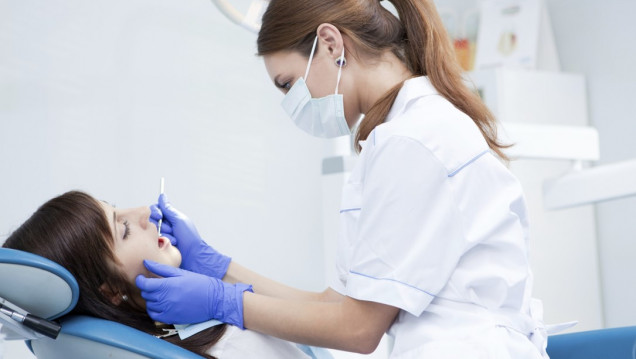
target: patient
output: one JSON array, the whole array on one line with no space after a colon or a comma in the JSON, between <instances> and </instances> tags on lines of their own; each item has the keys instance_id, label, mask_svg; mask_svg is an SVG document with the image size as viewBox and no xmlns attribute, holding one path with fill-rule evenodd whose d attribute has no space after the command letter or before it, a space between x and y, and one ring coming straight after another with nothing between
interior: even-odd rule
<instances>
[{"instance_id":1,"label":"patient","mask_svg":"<svg viewBox=\"0 0 636 359\"><path fill-rule=\"evenodd\" d=\"M44 204L6 240L3 247L30 252L52 260L67 269L78 281L80 292L78 303L70 314L88 315L118 322L156 336L164 336L172 326L154 322L146 313L145 303L133 281L138 274L150 275L143 264L144 258L177 267L181 264L181 254L166 238L158 236L157 228L149 220L149 207L119 209L81 192L72 191L50 200ZM207 358L244 358L249 357L272 358L309 358L293 343L223 324L209 328L181 341L178 335L169 336L164 339Z\"/></svg>"}]
</instances>

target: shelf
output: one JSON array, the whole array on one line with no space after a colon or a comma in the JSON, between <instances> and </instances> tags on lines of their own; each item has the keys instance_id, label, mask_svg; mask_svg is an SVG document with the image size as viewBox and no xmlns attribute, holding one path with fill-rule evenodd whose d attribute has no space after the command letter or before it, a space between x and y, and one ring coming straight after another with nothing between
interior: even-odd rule
<instances>
[{"instance_id":1,"label":"shelf","mask_svg":"<svg viewBox=\"0 0 636 359\"><path fill-rule=\"evenodd\" d=\"M604 165L569 173L557 178L545 181L543 186L544 200L544 207L551 209L559 209L617 199L636 195L636 159L627 161Z\"/></svg>"},{"instance_id":2,"label":"shelf","mask_svg":"<svg viewBox=\"0 0 636 359\"><path fill-rule=\"evenodd\" d=\"M600 156L599 139L598 131L594 128L586 126L575 126L504 122L499 124L499 139L506 144L515 144L509 149L505 150L506 154L515 159L553 159L583 161L598 161Z\"/></svg>"}]
</instances>

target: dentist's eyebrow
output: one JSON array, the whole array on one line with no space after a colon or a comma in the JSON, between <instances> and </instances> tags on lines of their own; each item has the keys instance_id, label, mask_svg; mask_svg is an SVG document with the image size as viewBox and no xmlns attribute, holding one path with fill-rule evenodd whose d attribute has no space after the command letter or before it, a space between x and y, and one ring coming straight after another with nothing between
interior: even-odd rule
<instances>
[{"instance_id":1,"label":"dentist's eyebrow","mask_svg":"<svg viewBox=\"0 0 636 359\"><path fill-rule=\"evenodd\" d=\"M274 83L276 87L281 88L282 86L283 85L279 83L279 78L280 80L281 75L277 75L274 79Z\"/></svg>"}]
</instances>

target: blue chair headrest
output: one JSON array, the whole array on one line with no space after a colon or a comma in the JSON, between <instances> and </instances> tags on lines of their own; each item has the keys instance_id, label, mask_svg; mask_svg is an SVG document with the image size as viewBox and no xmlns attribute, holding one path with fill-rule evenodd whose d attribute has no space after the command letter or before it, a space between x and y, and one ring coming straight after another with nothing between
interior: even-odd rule
<instances>
[{"instance_id":1,"label":"blue chair headrest","mask_svg":"<svg viewBox=\"0 0 636 359\"><path fill-rule=\"evenodd\" d=\"M27 341L27 345L38 357L53 358L87 357L87 351L92 358L112 358L112 352L126 353L125 357L161 359L203 359L199 355L143 332L119 323L93 317L72 315L61 319L62 329L57 339L53 340L45 337L40 339ZM79 297L79 287L74 277L64 268L55 262L31 253L0 247L0 297L28 312L43 318L54 319L69 313L76 305Z\"/></svg>"},{"instance_id":2,"label":"blue chair headrest","mask_svg":"<svg viewBox=\"0 0 636 359\"><path fill-rule=\"evenodd\" d=\"M64 268L55 262L34 254L17 250L5 248L0 248L0 296L30 313L43 318L55 319L71 311L77 303L79 296L79 287L74 277Z\"/></svg>"}]
</instances>

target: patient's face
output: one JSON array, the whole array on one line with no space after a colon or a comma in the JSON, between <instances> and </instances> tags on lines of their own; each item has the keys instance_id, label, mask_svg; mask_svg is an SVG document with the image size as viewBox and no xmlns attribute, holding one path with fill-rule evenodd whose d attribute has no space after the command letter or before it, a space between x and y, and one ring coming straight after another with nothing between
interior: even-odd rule
<instances>
[{"instance_id":1,"label":"patient's face","mask_svg":"<svg viewBox=\"0 0 636 359\"><path fill-rule=\"evenodd\" d=\"M181 263L181 255L177 248L171 245L169 239L159 236L156 226L149 221L150 209L146 207L123 209L117 208L102 202L103 207L112 229L114 240L114 253L120 262L123 270L129 282L134 284L137 275L142 274L148 277L153 276L143 265L143 260L146 259L178 268Z\"/></svg>"}]
</instances>

